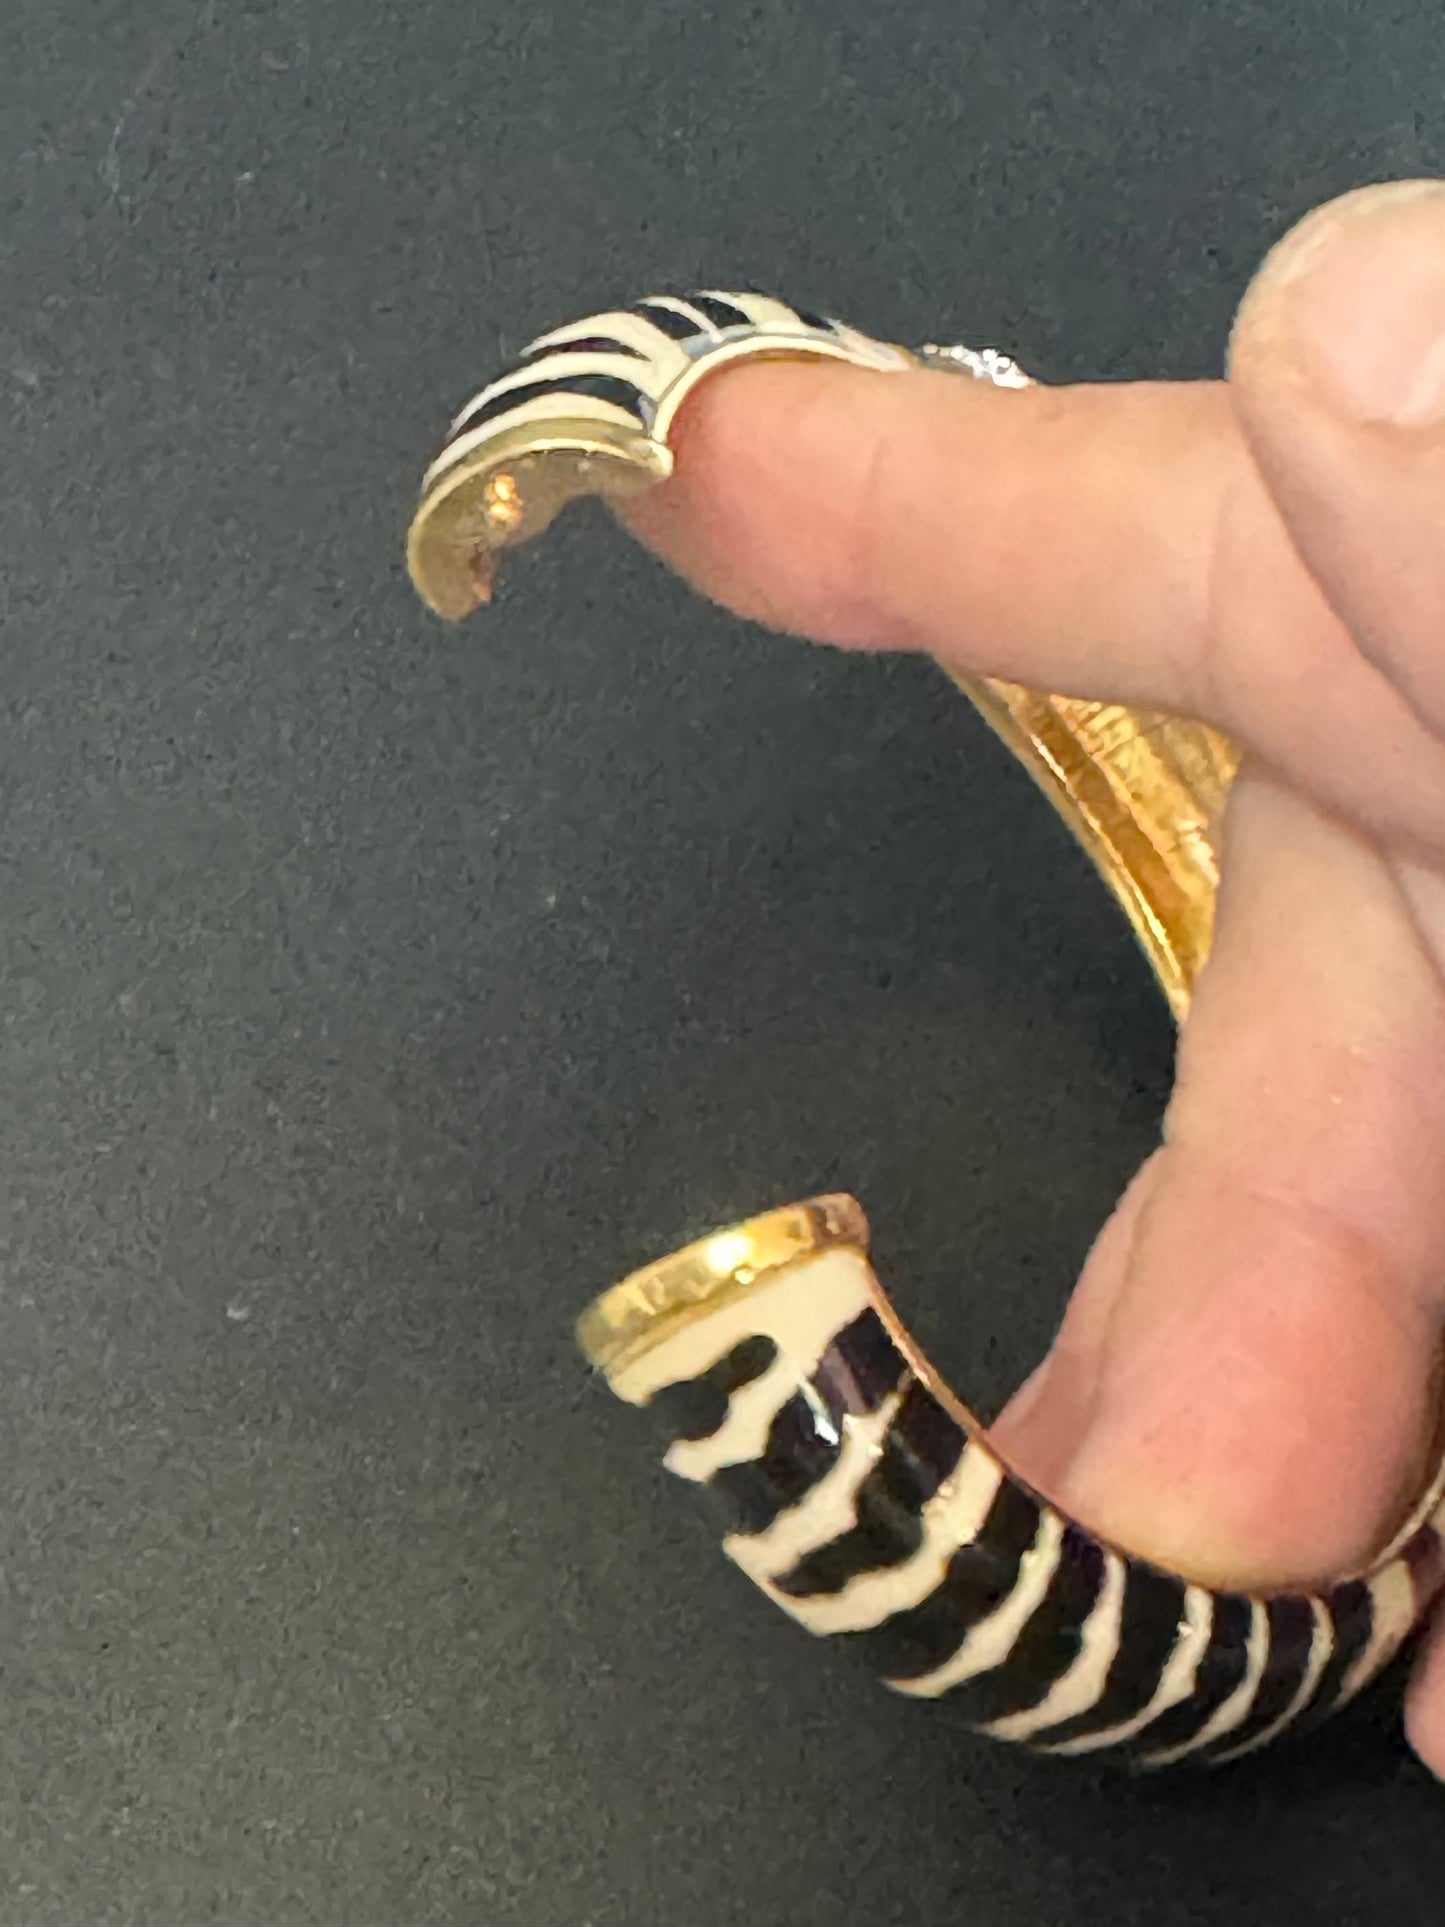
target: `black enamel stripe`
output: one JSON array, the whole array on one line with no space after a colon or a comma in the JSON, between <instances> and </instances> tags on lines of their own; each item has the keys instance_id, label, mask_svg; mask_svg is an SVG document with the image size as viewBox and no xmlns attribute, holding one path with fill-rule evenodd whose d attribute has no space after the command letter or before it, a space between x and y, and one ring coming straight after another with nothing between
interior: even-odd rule
<instances>
[{"instance_id":1,"label":"black enamel stripe","mask_svg":"<svg viewBox=\"0 0 1445 1927\"><path fill-rule=\"evenodd\" d=\"M1134 1718L1154 1698L1165 1666L1180 1635L1186 1589L1183 1581L1140 1562L1127 1560L1116 1648L1103 1688L1090 1709L1048 1730L1046 1744L1053 1745L1095 1734Z\"/></svg>"},{"instance_id":2,"label":"black enamel stripe","mask_svg":"<svg viewBox=\"0 0 1445 1927\"><path fill-rule=\"evenodd\" d=\"M686 297L688 305L705 315L714 326L721 330L741 327L750 328L754 325L748 315L740 308L714 295L693 294Z\"/></svg>"},{"instance_id":3,"label":"black enamel stripe","mask_svg":"<svg viewBox=\"0 0 1445 1927\"><path fill-rule=\"evenodd\" d=\"M610 373L576 373L522 383L482 400L456 423L452 439L476 429L491 420L550 394L569 393L609 402L630 414L644 427L650 423L654 407L653 401L638 384Z\"/></svg>"},{"instance_id":4,"label":"black enamel stripe","mask_svg":"<svg viewBox=\"0 0 1445 1927\"><path fill-rule=\"evenodd\" d=\"M1365 1652L1376 1631L1373 1591L1370 1582L1359 1578L1334 1587L1325 1598L1335 1629L1335 1644L1318 1687L1301 1722L1312 1729L1335 1708L1354 1664ZM1397 1556L1407 1569L1413 1596L1412 1630L1417 1628L1439 1595L1445 1579L1445 1539L1429 1521L1414 1533ZM1394 1658L1395 1647L1378 1654L1360 1686L1368 1685Z\"/></svg>"},{"instance_id":5,"label":"black enamel stripe","mask_svg":"<svg viewBox=\"0 0 1445 1927\"><path fill-rule=\"evenodd\" d=\"M1332 1654L1308 1712L1307 1724L1313 1726L1334 1707L1352 1665L1364 1652L1376 1630L1373 1594L1368 1580L1355 1580L1334 1588L1325 1600L1335 1621L1337 1649L1348 1645L1348 1652L1338 1650ZM1413 1596L1413 1624L1418 1625L1438 1596L1445 1579L1445 1541L1436 1527L1428 1522L1414 1533L1397 1556L1407 1569ZM1391 1648L1377 1657L1361 1686L1365 1685L1389 1663L1394 1654Z\"/></svg>"},{"instance_id":6,"label":"black enamel stripe","mask_svg":"<svg viewBox=\"0 0 1445 1927\"><path fill-rule=\"evenodd\" d=\"M1157 1691L1163 1669L1180 1636L1187 1587L1181 1579L1132 1560L1126 1564L1118 1648L1096 1707L1112 1723L1129 1719L1144 1709Z\"/></svg>"},{"instance_id":7,"label":"black enamel stripe","mask_svg":"<svg viewBox=\"0 0 1445 1927\"><path fill-rule=\"evenodd\" d=\"M1311 1703L1304 1716L1309 1724L1314 1725L1335 1706L1349 1672L1368 1645L1374 1629L1373 1596L1368 1580L1358 1579L1334 1587L1325 1599L1333 1631L1333 1645Z\"/></svg>"},{"instance_id":8,"label":"black enamel stripe","mask_svg":"<svg viewBox=\"0 0 1445 1927\"><path fill-rule=\"evenodd\" d=\"M860 1415L874 1410L907 1374L907 1364L875 1311L869 1307L842 1329L821 1356L810 1380L781 1407L774 1421L763 1455L755 1461L720 1468L709 1483L732 1522L730 1530L750 1533L763 1532L784 1509L796 1504L832 1468L842 1447L841 1421L846 1413Z\"/></svg>"},{"instance_id":9,"label":"black enamel stripe","mask_svg":"<svg viewBox=\"0 0 1445 1927\"><path fill-rule=\"evenodd\" d=\"M840 1635L874 1671L891 1680L916 1679L938 1668L956 1652L970 1630L1003 1602L1017 1582L1021 1558L1036 1538L1041 1514L1039 1505L1020 1487L1007 1479L998 1491L977 1537L951 1554L941 1581L918 1605L895 1614L876 1627Z\"/></svg>"},{"instance_id":10,"label":"black enamel stripe","mask_svg":"<svg viewBox=\"0 0 1445 1927\"><path fill-rule=\"evenodd\" d=\"M725 1421L732 1393L761 1376L776 1360L778 1348L773 1339L765 1334L754 1334L733 1347L726 1355L698 1376L663 1387L648 1401L647 1410L662 1420L672 1439L694 1441L714 1434Z\"/></svg>"},{"instance_id":11,"label":"black enamel stripe","mask_svg":"<svg viewBox=\"0 0 1445 1927\"><path fill-rule=\"evenodd\" d=\"M1000 1665L952 1690L951 1697L971 1721L988 1722L1030 1709L1039 1704L1081 1655L1083 1629L1097 1602L1106 1572L1106 1557L1098 1542L1076 1524L1068 1523L1061 1539L1059 1560L1045 1594Z\"/></svg>"},{"instance_id":12,"label":"black enamel stripe","mask_svg":"<svg viewBox=\"0 0 1445 1927\"><path fill-rule=\"evenodd\" d=\"M687 340L707 330L691 318L675 309L654 301L646 300L637 304L632 311L652 324L675 341Z\"/></svg>"},{"instance_id":13,"label":"black enamel stripe","mask_svg":"<svg viewBox=\"0 0 1445 1927\"><path fill-rule=\"evenodd\" d=\"M925 1387L916 1381L909 1385L895 1415L880 1460L859 1485L855 1507L856 1525L805 1557L775 1582L779 1591L794 1597L836 1594L861 1573L901 1563L916 1551L922 1539L921 1509L957 1464L965 1442L965 1433Z\"/></svg>"},{"instance_id":14,"label":"black enamel stripe","mask_svg":"<svg viewBox=\"0 0 1445 1927\"><path fill-rule=\"evenodd\" d=\"M875 1411L898 1386L907 1372L907 1364L876 1310L868 1307L844 1329L819 1360L811 1379L830 1412L862 1414Z\"/></svg>"},{"instance_id":15,"label":"black enamel stripe","mask_svg":"<svg viewBox=\"0 0 1445 1927\"><path fill-rule=\"evenodd\" d=\"M631 344L606 336L598 335L574 337L561 341L546 342L529 348L517 357L517 366L527 366L554 355L579 353L608 354L634 359L647 360L644 352Z\"/></svg>"},{"instance_id":16,"label":"black enamel stripe","mask_svg":"<svg viewBox=\"0 0 1445 1927\"><path fill-rule=\"evenodd\" d=\"M763 1455L758 1459L719 1468L709 1482L709 1490L721 1501L733 1532L759 1533L772 1524L780 1512L798 1503L831 1469L842 1447L837 1418L808 1387L786 1400L774 1420Z\"/></svg>"},{"instance_id":17,"label":"black enamel stripe","mask_svg":"<svg viewBox=\"0 0 1445 1927\"><path fill-rule=\"evenodd\" d=\"M808 329L836 336L839 324L815 311L799 307L768 291L753 291L782 308L786 315Z\"/></svg>"},{"instance_id":18,"label":"black enamel stripe","mask_svg":"<svg viewBox=\"0 0 1445 1927\"><path fill-rule=\"evenodd\" d=\"M967 1439L966 1431L924 1385L912 1386L899 1408L890 1433L890 1444L905 1462L917 1487L919 1506L934 1495L946 1477L956 1469Z\"/></svg>"},{"instance_id":19,"label":"black enamel stripe","mask_svg":"<svg viewBox=\"0 0 1445 1927\"><path fill-rule=\"evenodd\" d=\"M1151 1721L1130 1745L1145 1754L1182 1744L1196 1735L1242 1683L1248 1664L1247 1642L1252 1618L1250 1599L1239 1594L1214 1594L1210 1633L1198 1665L1189 1696ZM1081 1720L1048 1735L1049 1742L1103 1730L1118 1721L1086 1716Z\"/></svg>"},{"instance_id":20,"label":"black enamel stripe","mask_svg":"<svg viewBox=\"0 0 1445 1927\"><path fill-rule=\"evenodd\" d=\"M1267 1601L1268 1643L1265 1661L1248 1713L1236 1727L1199 1751L1197 1759L1204 1764L1216 1755L1246 1745L1278 1721L1301 1690L1308 1670L1314 1634L1314 1617L1309 1598L1298 1594L1277 1596Z\"/></svg>"}]
</instances>

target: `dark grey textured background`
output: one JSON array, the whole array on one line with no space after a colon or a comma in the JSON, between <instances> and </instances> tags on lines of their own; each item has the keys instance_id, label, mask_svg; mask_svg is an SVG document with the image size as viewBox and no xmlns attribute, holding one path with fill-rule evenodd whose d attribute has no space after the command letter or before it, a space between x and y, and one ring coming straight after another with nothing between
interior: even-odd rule
<instances>
[{"instance_id":1,"label":"dark grey textured background","mask_svg":"<svg viewBox=\"0 0 1445 1927\"><path fill-rule=\"evenodd\" d=\"M954 331L1003 342L1052 376L1211 372L1253 261L1312 202L1363 179L1441 166L1442 58L1435 0L1164 0L504 5L501 0L8 0L0 19L0 530L5 652L0 687L0 1919L7 1923L523 1922L526 1927L1077 1923L1434 1922L1445 1888L1442 1797L1402 1752L1385 1694L1312 1749L1219 1779L1140 1786L990 1750L827 1660L733 1577L631 1423L579 1369L569 1322L594 1288L712 1221L833 1182L865 1198L898 1299L949 1370L996 1404L1042 1349L1089 1236L1153 1131L1168 1075L1169 1025L1110 907L1012 764L933 673L806 652L700 607L596 517L579 516L515 568L492 618L458 635L427 620L404 583L399 546L416 476L450 410L528 333L610 299L699 281L771 284L901 340Z\"/></svg>"}]
</instances>

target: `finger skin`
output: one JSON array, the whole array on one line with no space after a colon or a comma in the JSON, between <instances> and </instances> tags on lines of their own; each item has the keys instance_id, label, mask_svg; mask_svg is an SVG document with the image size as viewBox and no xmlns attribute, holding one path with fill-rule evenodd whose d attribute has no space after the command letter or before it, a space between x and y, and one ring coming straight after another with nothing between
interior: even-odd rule
<instances>
[{"instance_id":1,"label":"finger skin","mask_svg":"<svg viewBox=\"0 0 1445 1927\"><path fill-rule=\"evenodd\" d=\"M1060 690L1094 693L1105 683L1119 699L1196 711L1205 697L1200 678L1209 533L1228 471L1245 461L1219 384L1007 391L934 371L884 375L831 365L763 365L727 370L699 386L675 426L677 465L672 481L620 509L631 528L706 593L750 617L827 643L928 651L958 665Z\"/></svg>"},{"instance_id":2,"label":"finger skin","mask_svg":"<svg viewBox=\"0 0 1445 1927\"><path fill-rule=\"evenodd\" d=\"M1001 1419L995 1435L1014 1462L1097 1530L1214 1583L1317 1583L1369 1559L1423 1484L1435 1423L1445 1217L1445 997L1379 853L1281 785L1247 774L1233 798L1230 857L1214 955L1184 1034L1163 1149L1146 1167L1122 1264L1086 1270L1049 1368L1074 1438L1063 1454L1039 1389Z\"/></svg>"},{"instance_id":3,"label":"finger skin","mask_svg":"<svg viewBox=\"0 0 1445 1927\"><path fill-rule=\"evenodd\" d=\"M1240 308L1231 345L1230 390L1253 455L1298 551L1357 647L1437 741L1445 742L1445 653L1439 615L1445 596L1445 184L1431 180L1387 183L1358 190L1316 210L1273 250ZM1443 757L1420 787L1429 822L1423 849L1386 851L1386 859L1427 951L1445 974L1445 764ZM1443 1622L1430 1635L1407 1701L1407 1733L1421 1759L1445 1779L1445 1629Z\"/></svg>"},{"instance_id":4,"label":"finger skin","mask_svg":"<svg viewBox=\"0 0 1445 1927\"><path fill-rule=\"evenodd\" d=\"M1231 346L1231 387L1240 420L1301 555L1362 652L1405 697L1436 738L1445 742L1445 662L1440 613L1445 603L1445 190L1445 183L1427 180L1363 189L1315 211L1272 253L1240 309Z\"/></svg>"},{"instance_id":5,"label":"finger skin","mask_svg":"<svg viewBox=\"0 0 1445 1927\"><path fill-rule=\"evenodd\" d=\"M839 646L927 651L953 667L1067 693L1189 713L1218 724L1326 804L1417 855L1437 848L1440 746L1402 696L1361 652L1304 566L1255 464L1223 383L1133 384L1005 391L932 370L891 376L831 365L743 364L701 383L674 426L676 470L671 480L618 508L629 528L710 598L768 626Z\"/></svg>"}]
</instances>

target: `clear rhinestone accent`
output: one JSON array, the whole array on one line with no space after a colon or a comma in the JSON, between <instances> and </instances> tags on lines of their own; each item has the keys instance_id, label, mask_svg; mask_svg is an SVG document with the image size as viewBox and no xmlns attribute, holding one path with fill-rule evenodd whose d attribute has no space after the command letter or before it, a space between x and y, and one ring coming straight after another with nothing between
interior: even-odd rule
<instances>
[{"instance_id":1,"label":"clear rhinestone accent","mask_svg":"<svg viewBox=\"0 0 1445 1927\"><path fill-rule=\"evenodd\" d=\"M1021 388L1029 385L1029 378L1012 358L992 348L975 350L959 344L944 345L928 343L917 351L919 359L932 366L955 370L1002 387Z\"/></svg>"}]
</instances>

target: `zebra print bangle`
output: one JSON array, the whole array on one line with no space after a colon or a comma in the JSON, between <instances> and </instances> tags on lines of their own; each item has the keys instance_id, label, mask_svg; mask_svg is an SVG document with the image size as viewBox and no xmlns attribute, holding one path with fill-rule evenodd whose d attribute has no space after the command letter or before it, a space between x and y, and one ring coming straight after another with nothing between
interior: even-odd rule
<instances>
[{"instance_id":1,"label":"zebra print bangle","mask_svg":"<svg viewBox=\"0 0 1445 1927\"><path fill-rule=\"evenodd\" d=\"M1256 1594L1204 1587L1105 1543L1034 1491L993 1451L979 1422L946 1388L900 1323L869 1265L867 1221L851 1197L821 1198L729 1228L636 1274L599 1299L579 1321L578 1342L621 1399L647 1408L668 1434L667 1469L705 1491L724 1521L724 1552L806 1630L853 1649L903 1695L946 1700L983 1733L1063 1756L1110 1749L1140 1766L1231 1761L1342 1706L1386 1665L1445 1582L1440 1480L1369 1572L1317 1591Z\"/></svg>"},{"instance_id":2,"label":"zebra print bangle","mask_svg":"<svg viewBox=\"0 0 1445 1927\"><path fill-rule=\"evenodd\" d=\"M948 1700L984 1733L1062 1755L1111 1749L1144 1765L1234 1759L1344 1704L1387 1663L1445 1585L1445 1469L1371 1568L1317 1592L1243 1593L1204 1587L1100 1540L1013 1474L912 1343L873 1276L862 1209L835 1196L772 1213L718 1233L626 1279L582 1315L578 1340L620 1398L652 1411L670 1435L666 1464L723 1508L726 1553L804 1628L853 1647L901 1693ZM538 536L574 496L635 493L671 473L670 428L682 403L703 376L740 358L827 358L886 373L930 364L1008 388L1027 384L1014 362L992 351L930 347L913 354L762 294L705 292L606 312L543 334L459 413L424 481L407 557L417 590L437 613L456 620L490 598L501 552ZM963 686L1052 796L1128 913L1178 1016L1209 948L1216 872L1210 829L1234 769L1233 747L1199 725L978 681Z\"/></svg>"},{"instance_id":3,"label":"zebra print bangle","mask_svg":"<svg viewBox=\"0 0 1445 1927\"><path fill-rule=\"evenodd\" d=\"M524 347L513 366L482 389L453 420L444 447L427 472L411 532L408 563L418 591L436 612L455 621L491 597L500 551L540 535L568 500L583 494L624 495L645 489L672 472L672 455L667 438L678 410L700 379L739 359L806 357L896 373L916 364L912 355L823 317L760 294L704 292L686 300L654 296L627 310L608 311L550 331ZM994 356L978 373L1007 382L1012 364Z\"/></svg>"}]
</instances>

